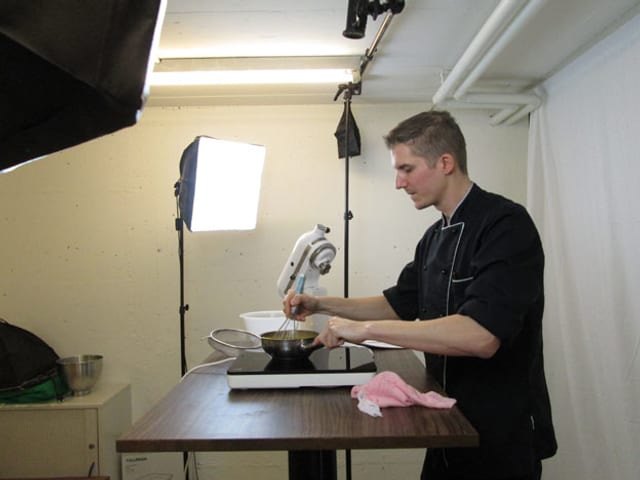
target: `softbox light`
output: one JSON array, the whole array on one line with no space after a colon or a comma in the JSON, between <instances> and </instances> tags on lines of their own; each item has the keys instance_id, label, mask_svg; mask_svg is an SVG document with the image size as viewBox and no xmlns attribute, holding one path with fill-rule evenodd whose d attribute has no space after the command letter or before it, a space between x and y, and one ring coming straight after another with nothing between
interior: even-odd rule
<instances>
[{"instance_id":1,"label":"softbox light","mask_svg":"<svg viewBox=\"0 0 640 480\"><path fill-rule=\"evenodd\" d=\"M181 217L191 231L233 230L246 230L255 228L257 217L260 189L265 153L265 146L218 139L206 136L198 136L183 152L180 162L180 179L178 183L178 204Z\"/></svg>"},{"instance_id":2,"label":"softbox light","mask_svg":"<svg viewBox=\"0 0 640 480\"><path fill-rule=\"evenodd\" d=\"M146 76L149 69L151 51L164 14L165 0L1 0L0 5L0 135L0 172L28 161L135 124L142 108Z\"/></svg>"}]
</instances>

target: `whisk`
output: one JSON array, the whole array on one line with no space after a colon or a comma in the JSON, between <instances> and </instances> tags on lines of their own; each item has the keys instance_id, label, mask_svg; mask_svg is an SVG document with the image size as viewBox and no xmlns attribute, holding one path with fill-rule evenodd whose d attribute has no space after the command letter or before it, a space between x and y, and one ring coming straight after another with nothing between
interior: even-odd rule
<instances>
[{"instance_id":1,"label":"whisk","mask_svg":"<svg viewBox=\"0 0 640 480\"><path fill-rule=\"evenodd\" d=\"M297 326L298 321L293 318L297 311L297 305L292 307L291 311L291 315L287 317L277 330L277 334L278 338L283 339L295 339ZM298 277L296 287L296 294L302 293L304 288L305 278L304 274L300 274Z\"/></svg>"}]
</instances>

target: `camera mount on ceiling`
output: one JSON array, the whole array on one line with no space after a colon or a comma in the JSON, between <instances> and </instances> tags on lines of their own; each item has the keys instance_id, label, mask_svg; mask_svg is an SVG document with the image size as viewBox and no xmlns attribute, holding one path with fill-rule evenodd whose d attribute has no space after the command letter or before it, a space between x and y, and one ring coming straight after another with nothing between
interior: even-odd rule
<instances>
[{"instance_id":1,"label":"camera mount on ceiling","mask_svg":"<svg viewBox=\"0 0 640 480\"><path fill-rule=\"evenodd\" d=\"M343 33L344 38L359 39L364 38L366 29L367 19L369 15L375 20L379 14L389 11L394 14L400 13L404 7L404 0L387 0L386 2L377 0L348 0L346 27Z\"/></svg>"}]
</instances>

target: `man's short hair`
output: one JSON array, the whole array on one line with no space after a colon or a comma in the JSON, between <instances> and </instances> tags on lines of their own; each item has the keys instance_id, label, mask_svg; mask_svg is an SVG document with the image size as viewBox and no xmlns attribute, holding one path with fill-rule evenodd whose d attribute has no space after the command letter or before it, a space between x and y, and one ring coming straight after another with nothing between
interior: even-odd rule
<instances>
[{"instance_id":1,"label":"man's short hair","mask_svg":"<svg viewBox=\"0 0 640 480\"><path fill-rule=\"evenodd\" d=\"M449 153L454 157L459 168L463 173L467 175L467 167L466 144L464 136L458 124L449 112L443 111L430 110L415 115L401 122L384 137L385 143L389 149L398 144L406 144L414 155L425 158L432 165L442 154Z\"/></svg>"}]
</instances>

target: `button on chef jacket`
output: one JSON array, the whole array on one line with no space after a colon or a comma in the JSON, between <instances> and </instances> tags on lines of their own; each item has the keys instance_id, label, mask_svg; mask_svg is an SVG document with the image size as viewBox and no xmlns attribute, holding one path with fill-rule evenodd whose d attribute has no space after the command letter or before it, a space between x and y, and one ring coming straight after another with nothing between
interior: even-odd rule
<instances>
[{"instance_id":1,"label":"button on chef jacket","mask_svg":"<svg viewBox=\"0 0 640 480\"><path fill-rule=\"evenodd\" d=\"M526 210L521 206L501 196L487 192L474 184L447 224L444 217L428 229L416 248L414 260L402 270L396 285L382 292L399 317L406 320L429 320L456 313L469 316L501 340L501 346L491 359L425 354L428 371L438 380L479 433L480 448L457 448L438 451L430 449L427 455L439 455L452 475L494 476L527 474L536 460L552 456L557 449L543 365L542 336L544 254L537 230Z\"/></svg>"}]
</instances>

